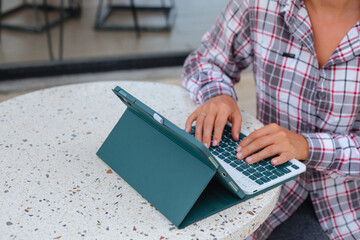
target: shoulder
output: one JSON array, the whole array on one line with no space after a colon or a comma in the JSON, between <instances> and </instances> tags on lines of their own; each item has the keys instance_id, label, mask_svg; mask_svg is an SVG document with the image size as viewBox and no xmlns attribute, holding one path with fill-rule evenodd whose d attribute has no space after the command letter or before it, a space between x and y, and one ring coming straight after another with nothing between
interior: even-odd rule
<instances>
[{"instance_id":1,"label":"shoulder","mask_svg":"<svg viewBox=\"0 0 360 240\"><path fill-rule=\"evenodd\" d=\"M247 0L249 1L244 0L240 0L240 2L247 2L247 7L248 5L249 10L256 12L278 12L286 6L288 1L284 0Z\"/></svg>"},{"instance_id":2,"label":"shoulder","mask_svg":"<svg viewBox=\"0 0 360 240\"><path fill-rule=\"evenodd\" d=\"M248 9L252 11L277 11L284 8L289 5L293 4L293 0L232 0L228 5L228 7L235 10L240 9Z\"/></svg>"},{"instance_id":3,"label":"shoulder","mask_svg":"<svg viewBox=\"0 0 360 240\"><path fill-rule=\"evenodd\" d=\"M278 17L282 18L291 3L297 0L232 0L227 6L225 13L229 16L234 17L237 19L244 17L244 15L247 15L247 19L251 22L255 22L257 23L261 22L265 24L268 23L274 24L274 18L278 18Z\"/></svg>"},{"instance_id":4,"label":"shoulder","mask_svg":"<svg viewBox=\"0 0 360 240\"><path fill-rule=\"evenodd\" d=\"M233 0L229 2L226 8L225 13L230 15L234 17L243 15L248 14L251 18L255 18L259 20L265 20L268 15L277 15L282 12L290 0Z\"/></svg>"},{"instance_id":5,"label":"shoulder","mask_svg":"<svg viewBox=\"0 0 360 240\"><path fill-rule=\"evenodd\" d=\"M289 2L294 0L252 0L254 1L249 0L248 4L249 18L250 24L252 29L259 29L268 28L272 29L274 27L281 27L285 25L284 18L288 9Z\"/></svg>"}]
</instances>

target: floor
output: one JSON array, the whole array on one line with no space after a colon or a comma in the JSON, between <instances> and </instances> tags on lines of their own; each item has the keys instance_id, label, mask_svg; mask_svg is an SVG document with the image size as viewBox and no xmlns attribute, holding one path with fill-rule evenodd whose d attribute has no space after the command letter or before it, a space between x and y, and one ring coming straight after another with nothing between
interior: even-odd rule
<instances>
[{"instance_id":1,"label":"floor","mask_svg":"<svg viewBox=\"0 0 360 240\"><path fill-rule=\"evenodd\" d=\"M225 7L228 1L226 0L175 0L176 6L176 16L174 26L170 32L145 32L141 33L141 37L137 38L134 31L97 31L93 28L99 0L86 0L82 2L82 13L80 18L71 19L66 22L64 26L64 49L63 54L65 60L69 60L89 58L98 58L118 56L126 56L140 54L179 52L188 52L195 49L199 46L202 35L210 28L219 14ZM8 64L30 62L48 61L49 57L45 33L35 34L14 31L2 29L0 48L0 64ZM36 25L33 9L29 9L1 20L7 23L25 24L32 26ZM165 19L163 15L150 15L140 14L139 19L140 24L145 25L151 23L154 25L161 25L165 23ZM110 23L127 23L132 24L132 18L130 14L114 12L107 22ZM52 31L52 44L54 49L55 59L58 55L58 41L59 27L54 27ZM3 0L3 11L11 8L22 2L22 0ZM151 5L160 6L161 0L135 0L136 4ZM113 0L113 4L129 4L129 0ZM59 4L59 0L49 0L48 3ZM43 12L39 12L40 22L43 22ZM55 13L50 16L53 19L59 16ZM202 10L206 5L206 11ZM34 0L28 0L29 3ZM168 4L169 0L165 0Z\"/></svg>"}]
</instances>

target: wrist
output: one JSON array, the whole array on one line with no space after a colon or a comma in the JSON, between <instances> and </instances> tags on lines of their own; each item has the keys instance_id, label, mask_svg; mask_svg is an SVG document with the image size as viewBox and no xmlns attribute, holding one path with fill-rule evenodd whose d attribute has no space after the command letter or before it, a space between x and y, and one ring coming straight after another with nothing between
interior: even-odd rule
<instances>
[{"instance_id":1,"label":"wrist","mask_svg":"<svg viewBox=\"0 0 360 240\"><path fill-rule=\"evenodd\" d=\"M308 157L309 153L309 144L307 140L304 136L299 134L299 135L301 139L301 147L299 148L300 150L300 155L298 159L299 160L305 161Z\"/></svg>"}]
</instances>

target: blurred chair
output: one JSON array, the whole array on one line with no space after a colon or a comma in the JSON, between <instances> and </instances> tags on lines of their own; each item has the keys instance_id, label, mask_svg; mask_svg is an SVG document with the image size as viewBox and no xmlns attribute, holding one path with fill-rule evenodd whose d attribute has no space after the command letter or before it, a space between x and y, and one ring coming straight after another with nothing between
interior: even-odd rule
<instances>
[{"instance_id":1,"label":"blurred chair","mask_svg":"<svg viewBox=\"0 0 360 240\"><path fill-rule=\"evenodd\" d=\"M160 5L154 6L136 5L134 0L130 0L130 5L114 4L113 5L112 0L108 0L108 2L103 10L103 0L99 0L94 29L99 30L122 30L126 31L131 30L135 30L138 36L140 36L140 31L167 31L171 30L173 24L175 19L175 0L169 0L167 5L165 0L160 0ZM145 26L139 24L138 15L139 12L158 13L163 13L165 16L165 25L161 26L150 26L152 25ZM106 24L105 23L113 11L131 12L134 24L135 25Z\"/></svg>"},{"instance_id":2,"label":"blurred chair","mask_svg":"<svg viewBox=\"0 0 360 240\"><path fill-rule=\"evenodd\" d=\"M32 33L41 33L46 32L50 60L54 60L52 48L51 34L50 29L55 26L59 25L59 60L63 59L62 58L63 52L63 23L70 18L79 17L81 12L81 5L79 0L69 0L67 5L69 6L65 7L65 0L60 0L60 7L52 6L47 4L47 0L43 0L42 4L37 3L37 0L32 0L32 3L29 3L25 0L19 5L3 12L2 9L2 0L0 0L0 35L2 29L6 29L18 31L22 31ZM7 23L3 22L3 20L10 17L20 13L22 10L32 9L34 12L36 24L34 26L23 24L17 24ZM59 17L49 22L49 11L55 12L59 12ZM44 11L44 22L42 25L40 19L39 11Z\"/></svg>"}]
</instances>

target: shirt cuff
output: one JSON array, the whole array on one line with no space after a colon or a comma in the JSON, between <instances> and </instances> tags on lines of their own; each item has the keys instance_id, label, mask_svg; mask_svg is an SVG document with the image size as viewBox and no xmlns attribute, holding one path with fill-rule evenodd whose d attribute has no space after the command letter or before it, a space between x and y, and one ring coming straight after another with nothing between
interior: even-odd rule
<instances>
[{"instance_id":1,"label":"shirt cuff","mask_svg":"<svg viewBox=\"0 0 360 240\"><path fill-rule=\"evenodd\" d=\"M308 156L304 163L306 165L311 168L314 168L319 170L323 170L330 169L332 164L334 163L335 154L336 150L336 145L334 140L331 134L327 133L301 133L306 139L309 145L309 151Z\"/></svg>"},{"instance_id":2,"label":"shirt cuff","mask_svg":"<svg viewBox=\"0 0 360 240\"><path fill-rule=\"evenodd\" d=\"M228 84L221 81L214 81L205 85L198 91L197 98L197 102L201 104L202 104L211 98L216 96L219 95L228 95L232 97L235 101L237 101L237 97L234 88Z\"/></svg>"}]
</instances>

